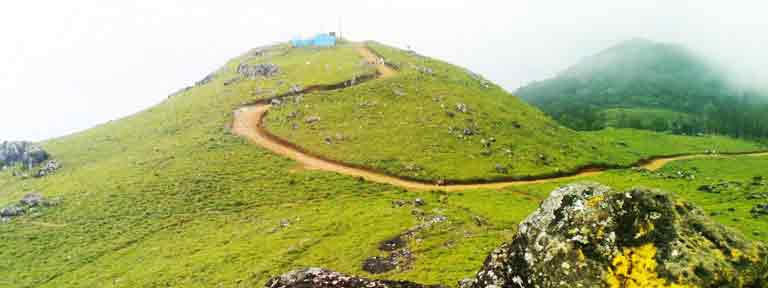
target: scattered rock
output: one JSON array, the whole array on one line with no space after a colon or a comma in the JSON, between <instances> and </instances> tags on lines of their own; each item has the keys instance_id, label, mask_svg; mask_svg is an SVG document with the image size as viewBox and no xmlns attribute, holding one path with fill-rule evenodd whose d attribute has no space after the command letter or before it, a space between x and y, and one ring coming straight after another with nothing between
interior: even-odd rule
<instances>
[{"instance_id":1,"label":"scattered rock","mask_svg":"<svg viewBox=\"0 0 768 288\"><path fill-rule=\"evenodd\" d=\"M322 119L320 117L315 115L316 116L309 116L304 119L304 122L308 124L313 124L318 122Z\"/></svg>"},{"instance_id":2,"label":"scattered rock","mask_svg":"<svg viewBox=\"0 0 768 288\"><path fill-rule=\"evenodd\" d=\"M394 251L398 249L405 248L407 243L406 242L400 235L397 236L391 239L386 240L380 243L379 248L379 250L384 251Z\"/></svg>"},{"instance_id":3,"label":"scattered rock","mask_svg":"<svg viewBox=\"0 0 768 288\"><path fill-rule=\"evenodd\" d=\"M397 266L391 262L389 258L377 256L366 258L363 263L362 270L363 270L372 274L379 274L387 272L394 270Z\"/></svg>"},{"instance_id":4,"label":"scattered rock","mask_svg":"<svg viewBox=\"0 0 768 288\"><path fill-rule=\"evenodd\" d=\"M471 136L475 134L475 130L473 128L469 127L463 129L462 134L465 136Z\"/></svg>"},{"instance_id":5,"label":"scattered rock","mask_svg":"<svg viewBox=\"0 0 768 288\"><path fill-rule=\"evenodd\" d=\"M392 201L393 207L402 207L408 204L407 203L407 202L403 200L394 200Z\"/></svg>"},{"instance_id":6,"label":"scattered rock","mask_svg":"<svg viewBox=\"0 0 768 288\"><path fill-rule=\"evenodd\" d=\"M466 113L468 112L468 108L466 104L461 103L457 103L456 106L456 111L462 113Z\"/></svg>"},{"instance_id":7,"label":"scattered rock","mask_svg":"<svg viewBox=\"0 0 768 288\"><path fill-rule=\"evenodd\" d=\"M59 170L62 166L57 160L53 159L52 159L45 162L35 175L37 177L43 177L54 174L57 170Z\"/></svg>"},{"instance_id":8,"label":"scattered rock","mask_svg":"<svg viewBox=\"0 0 768 288\"><path fill-rule=\"evenodd\" d=\"M27 193L18 203L0 209L0 217L3 222L7 222L16 217L19 217L29 213L38 212L45 208L55 206L59 204L59 200L49 200L43 197L42 193L36 192Z\"/></svg>"},{"instance_id":9,"label":"scattered rock","mask_svg":"<svg viewBox=\"0 0 768 288\"><path fill-rule=\"evenodd\" d=\"M279 73L280 69L278 65L272 64L258 64L252 65L241 63L237 68L237 72L244 77L250 79L255 79L259 77L264 77L266 78L271 77Z\"/></svg>"},{"instance_id":10,"label":"scattered rock","mask_svg":"<svg viewBox=\"0 0 768 288\"><path fill-rule=\"evenodd\" d=\"M41 193L37 192L33 192L26 194L20 201L20 205L25 205L30 207L41 206L44 204L44 199Z\"/></svg>"},{"instance_id":11,"label":"scattered rock","mask_svg":"<svg viewBox=\"0 0 768 288\"><path fill-rule=\"evenodd\" d=\"M309 268L290 272L269 280L265 286L267 288L437 288L441 286L422 285L406 281L378 280L368 279L350 276L335 272L318 268Z\"/></svg>"},{"instance_id":12,"label":"scattered rock","mask_svg":"<svg viewBox=\"0 0 768 288\"><path fill-rule=\"evenodd\" d=\"M477 226L485 226L489 223L488 222L485 218L478 216L472 216L473 220Z\"/></svg>"},{"instance_id":13,"label":"scattered rock","mask_svg":"<svg viewBox=\"0 0 768 288\"><path fill-rule=\"evenodd\" d=\"M426 203L423 199L419 198L416 198L414 201L414 205L418 207L426 205Z\"/></svg>"},{"instance_id":14,"label":"scattered rock","mask_svg":"<svg viewBox=\"0 0 768 288\"><path fill-rule=\"evenodd\" d=\"M223 82L224 86L228 86L233 84L241 80L241 77L236 77L229 79Z\"/></svg>"},{"instance_id":15,"label":"scattered rock","mask_svg":"<svg viewBox=\"0 0 768 288\"><path fill-rule=\"evenodd\" d=\"M750 213L755 217L759 217L763 216L768 215L768 204L756 204L750 211Z\"/></svg>"},{"instance_id":16,"label":"scattered rock","mask_svg":"<svg viewBox=\"0 0 768 288\"><path fill-rule=\"evenodd\" d=\"M303 90L302 86L297 84L293 84L290 89L290 92L296 94L301 93Z\"/></svg>"},{"instance_id":17,"label":"scattered rock","mask_svg":"<svg viewBox=\"0 0 768 288\"><path fill-rule=\"evenodd\" d=\"M495 170L499 173L504 174L508 174L509 171L508 168L500 164L495 164Z\"/></svg>"},{"instance_id":18,"label":"scattered rock","mask_svg":"<svg viewBox=\"0 0 768 288\"><path fill-rule=\"evenodd\" d=\"M24 207L13 205L15 206L11 206L0 209L0 217L7 218L9 218L21 216L26 213L26 209L24 209Z\"/></svg>"}]
</instances>

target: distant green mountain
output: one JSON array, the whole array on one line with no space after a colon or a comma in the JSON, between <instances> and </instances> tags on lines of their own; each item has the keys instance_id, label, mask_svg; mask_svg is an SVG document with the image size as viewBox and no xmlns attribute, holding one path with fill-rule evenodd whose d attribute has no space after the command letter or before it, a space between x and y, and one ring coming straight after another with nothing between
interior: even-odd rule
<instances>
[{"instance_id":1,"label":"distant green mountain","mask_svg":"<svg viewBox=\"0 0 768 288\"><path fill-rule=\"evenodd\" d=\"M723 72L704 58L679 45L653 42L642 38L627 41L584 59L553 78L531 84L517 90L516 94L540 108L564 125L578 130L597 130L606 127L636 128L660 131L669 131L680 134L715 133L740 137L761 138L768 135L768 106L759 93L731 85Z\"/></svg>"}]
</instances>

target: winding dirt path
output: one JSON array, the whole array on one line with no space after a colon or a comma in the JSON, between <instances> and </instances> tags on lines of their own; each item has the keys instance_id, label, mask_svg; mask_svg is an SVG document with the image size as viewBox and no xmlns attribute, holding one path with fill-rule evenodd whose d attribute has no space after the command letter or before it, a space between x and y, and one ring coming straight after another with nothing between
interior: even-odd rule
<instances>
[{"instance_id":1,"label":"winding dirt path","mask_svg":"<svg viewBox=\"0 0 768 288\"><path fill-rule=\"evenodd\" d=\"M247 138L252 142L272 152L294 160L301 164L306 168L328 171L361 178L373 182L390 184L412 190L431 190L458 191L476 189L499 189L507 187L575 179L602 174L607 169L587 169L570 176L562 176L533 180L516 180L474 184L460 184L442 185L405 179L385 174L368 169L357 167L307 153L297 146L268 132L263 125L264 118L271 105L263 103L259 103L242 107L234 111L234 118L232 130L235 134ZM638 166L652 171L657 170L674 161L701 158L720 158L724 155L696 154L690 155L657 158ZM379 62L378 56L366 47L361 45L356 49L367 62L375 65L379 78L386 78L396 75L397 71ZM768 152L740 153L745 156L768 156Z\"/></svg>"}]
</instances>

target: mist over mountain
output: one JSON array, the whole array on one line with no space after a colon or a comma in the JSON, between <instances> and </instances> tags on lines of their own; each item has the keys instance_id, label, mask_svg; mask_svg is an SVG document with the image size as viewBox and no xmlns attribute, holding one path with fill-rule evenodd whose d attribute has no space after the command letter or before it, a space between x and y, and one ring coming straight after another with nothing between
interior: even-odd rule
<instances>
[{"instance_id":1,"label":"mist over mountain","mask_svg":"<svg viewBox=\"0 0 768 288\"><path fill-rule=\"evenodd\" d=\"M763 92L754 85L748 85L737 75L712 60L681 45L655 42L644 39L631 39L584 59L550 79L533 83L517 90L516 94L540 108L564 125L581 130L596 130L608 127L636 128L685 134L711 133L743 137L761 137L768 134L765 113L768 109L768 99Z\"/></svg>"}]
</instances>

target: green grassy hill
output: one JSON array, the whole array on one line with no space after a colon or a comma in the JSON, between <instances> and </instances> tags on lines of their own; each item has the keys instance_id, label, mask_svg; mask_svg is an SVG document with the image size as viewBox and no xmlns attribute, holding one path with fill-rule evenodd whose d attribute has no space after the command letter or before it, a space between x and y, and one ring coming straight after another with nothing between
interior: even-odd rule
<instances>
[{"instance_id":1,"label":"green grassy hill","mask_svg":"<svg viewBox=\"0 0 768 288\"><path fill-rule=\"evenodd\" d=\"M24 179L0 171L0 205L16 202L27 192L40 191L48 198L60 198L62 204L0 224L0 287L257 287L270 277L298 267L319 266L365 276L360 264L366 257L381 255L378 244L439 215L448 219L417 232L409 242L414 258L410 268L379 275L384 277L450 285L476 271L487 252L509 238L518 222L534 209L553 184L456 193L432 192L410 192L393 186L370 183L334 173L296 168L297 163L273 154L230 133L232 111L244 103L289 91L293 85L331 84L374 71L364 63L350 43L329 49L291 49L284 45L249 52L229 61L209 82L180 91L151 109L79 133L41 143L64 167L50 177ZM495 162L514 163L513 175L544 174L601 159L607 163L627 163L650 155L701 152L708 149L739 151L761 149L757 144L725 138L687 137L613 129L585 135L562 127L490 83L487 88L463 69L377 44L371 46L400 67L402 76L368 83L342 91L305 95L305 110L323 117L316 127L290 132L282 119L292 108L289 104L269 112L269 128L309 149L334 158L414 177L453 177L467 179L499 176L492 168ZM238 79L237 66L242 63L272 63L280 66L281 72L272 78L258 80ZM478 134L463 139L448 133L446 124L463 128L477 122ZM349 144L325 144L322 137L339 133L350 136ZM483 155L480 138L496 137L491 156ZM395 200L413 201L416 197L426 200L426 206L392 205ZM447 116L458 101L467 105L470 112ZM422 167L423 175L403 174L401 165ZM425 75L409 65L430 66L435 76ZM546 153L548 164L537 163L537 153ZM512 156L503 154L503 145L512 145Z\"/></svg>"},{"instance_id":2,"label":"green grassy hill","mask_svg":"<svg viewBox=\"0 0 768 288\"><path fill-rule=\"evenodd\" d=\"M583 166L598 165L629 165L639 160L655 155L670 155L688 153L700 153L706 150L731 151L760 149L745 142L733 141L722 137L686 138L654 133L626 133L620 130L613 130L584 134L562 127L540 112L477 75L459 67L434 59L370 42L371 47L401 71L397 76L342 90L319 93L303 99L300 103L290 102L272 109L266 119L268 129L277 135L310 151L334 159L376 169L391 174L423 180L477 181L554 175L574 171ZM665 152L645 150L642 143L664 143ZM302 121L308 116L319 116L322 120L309 126Z\"/></svg>"},{"instance_id":3,"label":"green grassy hill","mask_svg":"<svg viewBox=\"0 0 768 288\"><path fill-rule=\"evenodd\" d=\"M564 125L579 130L595 130L609 127L646 129L691 135L701 133L712 133L751 138L765 138L768 134L768 123L764 116L768 108L764 91L737 85L731 82L728 74L705 58L680 45L661 43L640 39L635 39L621 43L584 59L552 78L530 84L517 90L517 94L544 111ZM618 120L615 116L623 116Z\"/></svg>"}]
</instances>

